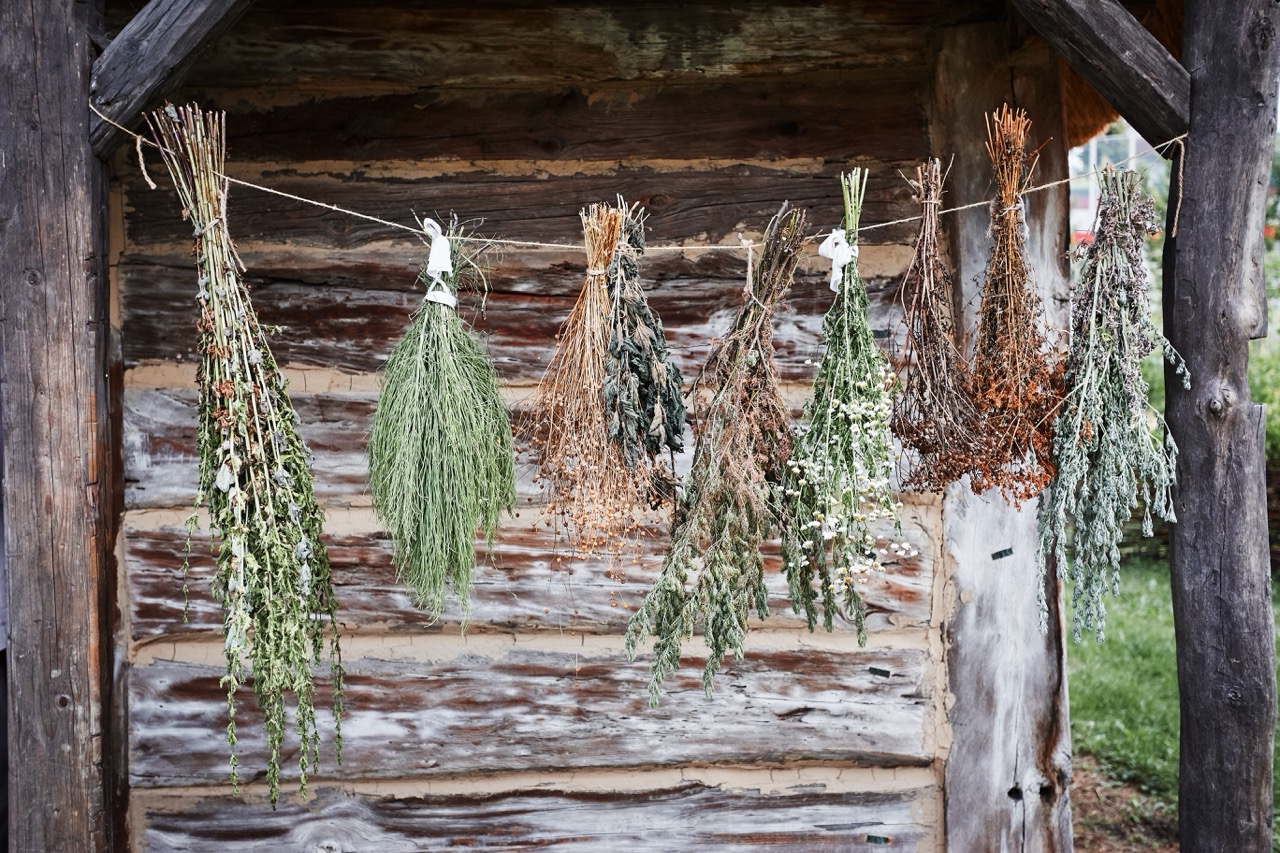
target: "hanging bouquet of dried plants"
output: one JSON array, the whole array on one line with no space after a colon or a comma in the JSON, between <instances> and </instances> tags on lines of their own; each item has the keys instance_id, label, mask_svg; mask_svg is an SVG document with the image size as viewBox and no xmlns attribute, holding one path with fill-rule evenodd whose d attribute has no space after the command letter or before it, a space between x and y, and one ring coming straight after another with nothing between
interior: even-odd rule
<instances>
[{"instance_id":1,"label":"hanging bouquet of dried plants","mask_svg":"<svg viewBox=\"0 0 1280 853\"><path fill-rule=\"evenodd\" d=\"M889 485L895 456L890 431L894 375L868 324L868 296L857 265L857 232L866 185L866 172L856 169L840 177L845 211L843 227L834 231L822 250L833 257L833 289L838 293L822 324L825 351L816 374L812 400L806 405L803 421L796 433L789 463L783 471L783 498L789 524L782 537L782 561L794 609L805 614L811 631L816 627L820 608L825 629L833 630L833 616L842 610L853 621L861 642L865 642L865 609L858 586L867 573L880 568L881 551L899 556L912 554L909 544L895 540L882 547L871 527L875 522L888 519L900 530L897 499Z\"/></svg>"},{"instance_id":2,"label":"hanging bouquet of dried plants","mask_svg":"<svg viewBox=\"0 0 1280 853\"><path fill-rule=\"evenodd\" d=\"M940 161L934 158L917 168L917 178L911 185L921 206L920 226L912 259L902 286L906 335L902 359L905 376L895 402L892 427L913 462L903 488L924 491L941 491L968 472L984 452L978 413L969 387L967 362L957 344L951 305L952 277L942 261L938 239L938 222L943 180Z\"/></svg>"},{"instance_id":3,"label":"hanging bouquet of dried plants","mask_svg":"<svg viewBox=\"0 0 1280 853\"><path fill-rule=\"evenodd\" d=\"M620 555L655 523L662 500L654 483L663 479L650 447L679 446L683 422L682 404L671 402L671 393L678 399L679 375L669 363L661 328L649 310L638 285L636 262L643 246L641 218L620 203L617 207L596 203L582 213L588 264L586 282L573 309L557 336L557 345L528 414L522 419L521 432L539 456L538 480L548 495L544 514L577 556L604 556L610 559L610 572L620 578Z\"/></svg>"},{"instance_id":4,"label":"hanging bouquet of dried plants","mask_svg":"<svg viewBox=\"0 0 1280 853\"><path fill-rule=\"evenodd\" d=\"M1099 177L1101 195L1092 240L1082 248L1083 263L1071 301L1071 343L1066 365L1067 397L1054 426L1057 475L1040 509L1040 565L1043 572L1047 553L1054 553L1059 576L1073 583L1073 635L1078 642L1084 629L1093 629L1099 642L1105 634L1104 593L1119 594L1119 546L1124 526L1141 500L1144 506L1143 534L1152 535L1152 512L1172 523L1175 519L1171 492L1174 484L1177 448L1161 416L1148 405L1148 385L1141 371L1142 360L1158 349L1177 367L1187 388L1191 382L1184 363L1150 320L1144 241L1159 228L1153 202L1141 191L1137 173L1106 168ZM1042 621L1048 616L1042 599Z\"/></svg>"},{"instance_id":5,"label":"hanging bouquet of dried plants","mask_svg":"<svg viewBox=\"0 0 1280 853\"><path fill-rule=\"evenodd\" d=\"M626 649L632 660L646 635L656 637L649 689L651 704L657 705L662 682L678 669L683 643L700 623L709 652L702 681L708 697L724 656L730 652L741 659L750 614L768 615L761 546L770 535L786 527L779 485L791 447L787 410L780 396L772 343L772 318L776 306L791 283L798 264L805 223L804 212L783 207L768 225L760 258L749 281L742 306L727 335L715 345L696 384L698 402L695 423L697 442L692 466L679 496L671 544L659 575L627 626Z\"/></svg>"},{"instance_id":6,"label":"hanging bouquet of dried plants","mask_svg":"<svg viewBox=\"0 0 1280 853\"><path fill-rule=\"evenodd\" d=\"M465 241L456 219L445 235L434 221L423 220L432 233L432 259L418 278L428 290L406 333L388 359L368 441L369 479L374 508L393 541L395 566L417 602L434 619L440 615L447 590L452 590L462 604L464 620L469 613L477 529L482 532L490 546L502 513L512 511L515 499L513 438L506 407L501 397L496 370L476 334L456 312L456 295L462 289L485 291L486 284L474 252L457 252L475 241Z\"/></svg>"},{"instance_id":7,"label":"hanging bouquet of dried plants","mask_svg":"<svg viewBox=\"0 0 1280 853\"><path fill-rule=\"evenodd\" d=\"M1062 364L1049 349L1043 330L1041 304L1034 276L1025 248L1023 195L1029 185L1036 159L1025 150L1031 123L1023 111L1011 111L1007 105L989 119L987 148L993 165L997 196L992 205L991 235L993 242L979 313L972 382L988 448L970 470L971 486L976 493L998 487L1009 502L1018 503L1036 496L1053 479L1052 448L1053 422L1062 399Z\"/></svg>"},{"instance_id":8,"label":"hanging bouquet of dried plants","mask_svg":"<svg viewBox=\"0 0 1280 853\"><path fill-rule=\"evenodd\" d=\"M195 504L208 506L217 559L213 588L222 605L226 670L221 683L226 688L232 786L239 786L236 754L236 692L249 679L264 716L268 753L267 780L273 805L278 801L280 756L288 721L286 694L294 694L293 727L299 738L300 795L305 795L308 773L317 765L319 738L311 666L327 654L332 677L337 756L340 763L343 683L334 592L326 549L321 539L322 514L314 498L309 453L298 433L297 418L242 279L243 268L228 232L225 163L225 114L169 106L147 118L194 231L198 274L199 371L198 442L200 481ZM198 519L192 515L187 528L193 533Z\"/></svg>"}]
</instances>

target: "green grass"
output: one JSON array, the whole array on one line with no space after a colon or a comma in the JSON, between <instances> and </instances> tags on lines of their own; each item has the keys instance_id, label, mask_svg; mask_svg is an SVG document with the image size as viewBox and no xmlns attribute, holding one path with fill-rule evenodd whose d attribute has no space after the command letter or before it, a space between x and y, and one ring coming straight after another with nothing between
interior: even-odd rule
<instances>
[{"instance_id":1,"label":"green grass","mask_svg":"<svg viewBox=\"0 0 1280 853\"><path fill-rule=\"evenodd\" d=\"M1101 645L1089 639L1079 644L1068 643L1070 711L1074 751L1093 755L1106 775L1136 787L1172 811L1177 811L1178 732L1179 714L1173 622L1167 562L1132 558L1122 568L1121 597L1107 599L1107 638Z\"/></svg>"}]
</instances>

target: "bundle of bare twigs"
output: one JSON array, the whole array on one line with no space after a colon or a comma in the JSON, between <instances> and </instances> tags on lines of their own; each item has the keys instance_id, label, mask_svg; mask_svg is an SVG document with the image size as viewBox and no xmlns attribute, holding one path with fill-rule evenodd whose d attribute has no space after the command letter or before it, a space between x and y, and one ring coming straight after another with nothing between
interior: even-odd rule
<instances>
[{"instance_id":1,"label":"bundle of bare twigs","mask_svg":"<svg viewBox=\"0 0 1280 853\"><path fill-rule=\"evenodd\" d=\"M1053 478L1052 449L1053 422L1062 399L1062 364L1048 346L1043 328L1041 302L1025 247L1023 195L1029 185L1036 158L1026 150L1031 122L1022 110L1012 111L1006 106L990 117L988 150L993 165L997 196L992 205L991 233L993 242L980 309L971 383L987 447L969 471L975 493L998 487L1009 501L1017 503L1036 496Z\"/></svg>"},{"instance_id":2,"label":"bundle of bare twigs","mask_svg":"<svg viewBox=\"0 0 1280 853\"><path fill-rule=\"evenodd\" d=\"M921 206L921 222L912 259L902 287L907 338L902 357L905 373L900 394L896 398L892 427L913 460L903 488L925 491L940 491L972 469L984 452L978 413L970 390L967 364L957 344L951 305L952 276L942 261L938 241L938 217L942 195L941 161L933 158L917 169L917 178L911 185Z\"/></svg>"},{"instance_id":3,"label":"bundle of bare twigs","mask_svg":"<svg viewBox=\"0 0 1280 853\"><path fill-rule=\"evenodd\" d=\"M626 638L627 653L634 658L639 644L648 634L656 637L649 687L651 704L657 705L662 682L678 669L683 641L701 624L709 652L703 675L704 690L711 696L713 678L727 652L741 659L750 614L768 615L761 546L768 537L784 527L785 504L779 486L791 449L788 412L780 396L772 343L772 316L797 269L805 224L804 212L784 206L767 228L761 257L744 295L744 303L727 335L715 345L695 386L708 400L697 405L695 456L677 505L677 523L659 576L629 623Z\"/></svg>"},{"instance_id":4,"label":"bundle of bare twigs","mask_svg":"<svg viewBox=\"0 0 1280 853\"><path fill-rule=\"evenodd\" d=\"M169 106L147 118L194 231L197 262L200 342L198 432L200 482L195 504L208 506L217 559L213 590L223 605L226 671L221 684L227 689L228 745L236 745L235 696L248 680L263 711L268 751L267 781L273 806L279 796L279 764L288 720L286 693L295 695L294 728L299 738L300 793L305 795L308 772L317 765L319 737L313 704L312 664L322 658L326 642L333 682L338 761L341 757L343 682L336 618L336 602L326 550L320 537L323 517L313 495L310 455L298 432L297 417L252 306L227 223L227 181L225 175L225 114ZM238 784L238 762L232 750L231 782ZM198 520L193 514L187 528L193 532Z\"/></svg>"}]
</instances>

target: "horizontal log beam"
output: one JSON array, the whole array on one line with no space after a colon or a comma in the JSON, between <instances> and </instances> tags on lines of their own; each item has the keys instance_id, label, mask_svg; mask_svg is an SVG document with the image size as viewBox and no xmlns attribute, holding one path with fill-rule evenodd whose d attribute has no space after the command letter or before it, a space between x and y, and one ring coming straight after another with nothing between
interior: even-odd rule
<instances>
[{"instance_id":1,"label":"horizontal log beam","mask_svg":"<svg viewBox=\"0 0 1280 853\"><path fill-rule=\"evenodd\" d=\"M116 37L94 64L90 90L93 105L118 125L131 126L147 106L179 84L202 51L222 34L251 4L253 0L151 0ZM95 113L91 121L90 138L94 153L105 160L125 137L125 133Z\"/></svg>"},{"instance_id":2,"label":"horizontal log beam","mask_svg":"<svg viewBox=\"0 0 1280 853\"><path fill-rule=\"evenodd\" d=\"M1160 143L1187 132L1190 107L1190 74L1117 0L1012 0L1012 5L1098 93L1102 96L1150 143Z\"/></svg>"}]
</instances>

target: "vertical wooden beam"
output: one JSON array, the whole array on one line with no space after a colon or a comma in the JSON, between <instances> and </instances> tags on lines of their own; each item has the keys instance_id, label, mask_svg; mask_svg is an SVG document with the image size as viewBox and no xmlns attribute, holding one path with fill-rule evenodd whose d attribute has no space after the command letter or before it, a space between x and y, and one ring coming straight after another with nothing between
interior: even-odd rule
<instances>
[{"instance_id":1,"label":"vertical wooden beam","mask_svg":"<svg viewBox=\"0 0 1280 853\"><path fill-rule=\"evenodd\" d=\"M1277 81L1280 76L1280 11L1268 0L1187 0L1183 58L1191 76L1190 122L1184 157L1174 163L1175 179L1182 168L1180 212L1176 192L1170 192L1170 234L1175 220L1178 234L1165 247L1164 310L1167 336L1188 362L1193 385L1186 391L1173 375L1167 375L1167 421L1180 449L1175 507L1179 519L1171 533L1171 562L1181 716L1179 791L1180 837L1183 853L1270 851L1272 744L1276 716L1275 637L1271 606L1264 463L1264 407L1250 402L1247 378L1248 342L1265 309L1262 274L1264 206L1276 129Z\"/></svg>"},{"instance_id":2,"label":"vertical wooden beam","mask_svg":"<svg viewBox=\"0 0 1280 853\"><path fill-rule=\"evenodd\" d=\"M111 546L106 514L110 433L104 398L107 336L104 208L107 172L90 148L87 102L93 53L88 35L99 22L102 3L76 0L6 0L0 4L0 100L8 115L0 127L0 373L5 442L3 494L10 619L9 667L10 817L9 849L16 851L100 851L109 849L102 760L102 581Z\"/></svg>"},{"instance_id":3,"label":"vertical wooden beam","mask_svg":"<svg viewBox=\"0 0 1280 853\"><path fill-rule=\"evenodd\" d=\"M1043 636L1039 631L1036 504L1013 510L996 494L972 495L966 483L951 486L943 501L943 535L953 609L944 626L953 743L945 767L946 850L956 853L995 850L1011 853L1061 853L1072 850L1069 797L1070 749L1060 586L1052 575L1047 580L1051 632ZM945 158L954 156L943 206L965 205L993 195L984 116L1005 103L1026 108L1033 121L1034 145L1053 137L1042 153L1035 181L1049 182L1066 177L1057 64L1044 45L1014 52L1006 24L960 26L945 31L936 74L934 149ZM1052 323L1062 326L1068 205L1065 186L1028 196L1029 251ZM990 250L988 210L981 208L945 217L942 223L957 273L955 306L970 349L983 273Z\"/></svg>"}]
</instances>

